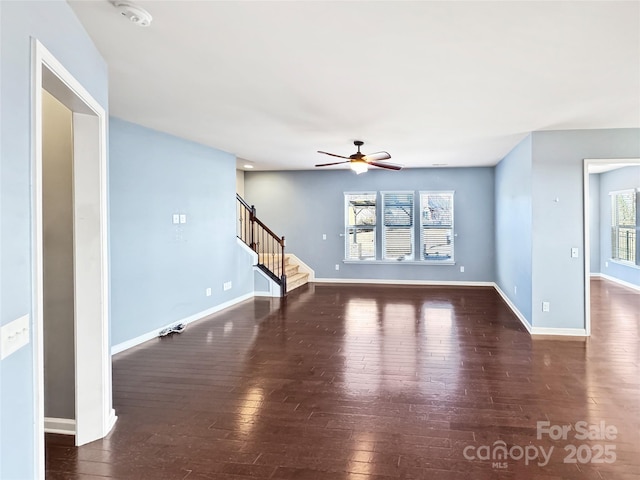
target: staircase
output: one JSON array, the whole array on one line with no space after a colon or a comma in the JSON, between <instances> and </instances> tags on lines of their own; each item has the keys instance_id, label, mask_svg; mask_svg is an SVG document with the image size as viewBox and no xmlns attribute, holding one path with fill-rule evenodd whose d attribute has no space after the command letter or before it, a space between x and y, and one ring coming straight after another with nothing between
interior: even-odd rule
<instances>
[{"instance_id":1,"label":"staircase","mask_svg":"<svg viewBox=\"0 0 640 480\"><path fill-rule=\"evenodd\" d=\"M289 292L299 287L308 283L309 273L300 271L300 266L290 254L285 254L284 263L287 292ZM278 264L280 263L280 255L264 254L259 254L259 264L267 264L271 263Z\"/></svg>"},{"instance_id":2,"label":"staircase","mask_svg":"<svg viewBox=\"0 0 640 480\"><path fill-rule=\"evenodd\" d=\"M299 271L300 265L293 260L289 254L285 254L285 269L287 280L287 290L291 291L299 287L308 283L309 273L301 272Z\"/></svg>"},{"instance_id":3,"label":"staircase","mask_svg":"<svg viewBox=\"0 0 640 480\"><path fill-rule=\"evenodd\" d=\"M278 236L273 232L261 221L257 218L255 207L248 204L237 194L238 229L237 236L258 255L257 267L280 287L280 295L285 296L287 292L307 283L309 278L309 273L300 270L301 267L290 254L284 254L285 238Z\"/></svg>"}]
</instances>

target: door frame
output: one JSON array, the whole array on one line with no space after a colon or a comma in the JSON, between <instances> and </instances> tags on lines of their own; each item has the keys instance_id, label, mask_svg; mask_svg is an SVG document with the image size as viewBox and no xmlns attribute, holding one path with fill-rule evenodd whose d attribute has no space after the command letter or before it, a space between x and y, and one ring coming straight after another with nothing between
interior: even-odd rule
<instances>
[{"instance_id":1,"label":"door frame","mask_svg":"<svg viewBox=\"0 0 640 480\"><path fill-rule=\"evenodd\" d=\"M51 53L36 39L32 39L32 132L32 240L33 292L34 390L36 478L44 480L45 470L44 361L43 337L44 327L43 232L42 191L43 187L42 148L42 93L43 87L73 112L73 168L74 310L75 398L75 433L76 445L81 445L103 437L111 430L117 418L112 407L111 363L109 329L109 269L107 225L107 120L106 111Z\"/></svg>"},{"instance_id":2,"label":"door frame","mask_svg":"<svg viewBox=\"0 0 640 480\"><path fill-rule=\"evenodd\" d=\"M591 336L591 309L590 302L591 298L590 279L590 257L591 253L590 236L590 192L589 171L591 166L613 164L620 164L621 167L625 166L640 165L640 158L588 158L584 159L583 172L583 203L584 211L583 215L584 219L583 223L584 227L583 233L584 241L584 269L585 317L585 326L586 336Z\"/></svg>"}]
</instances>

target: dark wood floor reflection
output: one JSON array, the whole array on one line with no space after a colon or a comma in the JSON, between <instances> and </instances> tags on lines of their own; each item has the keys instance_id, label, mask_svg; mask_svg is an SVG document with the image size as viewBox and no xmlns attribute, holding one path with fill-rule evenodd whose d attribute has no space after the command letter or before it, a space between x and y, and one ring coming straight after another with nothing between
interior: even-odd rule
<instances>
[{"instance_id":1,"label":"dark wood floor reflection","mask_svg":"<svg viewBox=\"0 0 640 480\"><path fill-rule=\"evenodd\" d=\"M593 335L589 340L532 339L492 288L476 287L459 288L334 285L309 285L293 292L280 306L280 299L254 299L189 326L184 333L147 342L114 358L114 404L120 420L108 437L77 449L61 436L47 436L47 479L234 479L375 480L398 479L640 479L640 403L639 294L602 280L592 281ZM575 439L582 426L585 421L594 436L603 428L610 438ZM565 424L573 426L565 438L551 439ZM537 438L537 422L545 422L541 438Z\"/></svg>"}]
</instances>

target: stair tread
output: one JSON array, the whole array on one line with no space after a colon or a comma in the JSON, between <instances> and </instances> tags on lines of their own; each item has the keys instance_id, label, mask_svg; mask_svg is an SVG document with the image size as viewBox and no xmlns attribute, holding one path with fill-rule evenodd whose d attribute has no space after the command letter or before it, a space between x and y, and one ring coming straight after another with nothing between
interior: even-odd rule
<instances>
[{"instance_id":1,"label":"stair tread","mask_svg":"<svg viewBox=\"0 0 640 480\"><path fill-rule=\"evenodd\" d=\"M291 256L289 254L285 254L284 261L285 259L285 274L287 278L287 290L290 291L303 285L308 283L309 273L299 271L299 265L291 260ZM280 254L259 254L259 263L278 264L282 258Z\"/></svg>"},{"instance_id":2,"label":"stair tread","mask_svg":"<svg viewBox=\"0 0 640 480\"><path fill-rule=\"evenodd\" d=\"M295 280L303 278L307 278L309 275L308 273L300 272L297 273L289 277L288 276L288 280Z\"/></svg>"}]
</instances>

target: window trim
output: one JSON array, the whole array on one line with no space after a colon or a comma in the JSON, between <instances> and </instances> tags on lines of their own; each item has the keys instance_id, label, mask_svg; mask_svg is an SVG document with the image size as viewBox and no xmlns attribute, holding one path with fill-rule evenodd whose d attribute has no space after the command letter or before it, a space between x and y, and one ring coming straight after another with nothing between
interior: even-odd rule
<instances>
[{"instance_id":1,"label":"window trim","mask_svg":"<svg viewBox=\"0 0 640 480\"><path fill-rule=\"evenodd\" d=\"M381 258L376 261L382 262L395 263L412 262L416 262L415 220L415 190L386 190L384 191L380 191L381 204L382 208L380 213L381 217L381 229L382 243ZM386 207L385 200L385 196L390 194L397 195L411 195L412 200L411 223L409 228L410 232L411 246L411 253L410 258L399 259L395 258L386 258L386 238L385 211Z\"/></svg>"},{"instance_id":2,"label":"window trim","mask_svg":"<svg viewBox=\"0 0 640 480\"><path fill-rule=\"evenodd\" d=\"M634 196L636 213L635 216L635 223L634 227L635 233L635 249L634 253L635 261L626 260L619 257L620 250L619 245L615 245L617 256L613 256L614 245L612 237L610 252L610 260L615 263L630 267L640 268L640 259L638 241L638 233L640 213L638 207L640 188L628 188L626 189L611 191L608 194L610 198L610 207L611 221L610 228L612 234L614 228L619 229L621 228L617 218L616 198L620 195L629 194L633 194ZM615 238L619 238L617 234Z\"/></svg>"},{"instance_id":3,"label":"window trim","mask_svg":"<svg viewBox=\"0 0 640 480\"><path fill-rule=\"evenodd\" d=\"M452 266L456 265L455 254L456 243L455 222L455 190L395 190L373 191L343 191L344 205L344 219L342 236L345 236L342 264L395 264L411 265ZM451 258L429 260L425 259L422 251L425 245L424 232L422 221L422 198L424 194L447 194L451 196L452 203L450 228L451 232ZM413 255L411 259L384 259L385 238L384 231L384 194L411 194L413 199L413 208L411 236ZM349 229L363 227L367 225L354 225L348 224L349 216L349 203L348 196L352 195L369 195L375 197L375 224L369 226L373 228L373 244L374 256L365 258L348 258L349 246ZM381 247L377 247L379 243L378 235L382 236ZM418 237L420 241L420 251L417 251L418 245Z\"/></svg>"},{"instance_id":4,"label":"window trim","mask_svg":"<svg viewBox=\"0 0 640 480\"><path fill-rule=\"evenodd\" d=\"M349 191L343 192L344 210L344 215L343 234L345 238L344 243L344 248L343 253L344 257L343 261L346 262L360 263L376 261L377 259L377 236L379 203L377 191ZM363 227L363 225L353 225L349 224L349 201L347 197L351 195L372 195L375 199L375 224L371 225L373 228L373 246L374 256L369 258L359 258L357 259L348 257L349 245L349 230L356 228Z\"/></svg>"},{"instance_id":5,"label":"window trim","mask_svg":"<svg viewBox=\"0 0 640 480\"><path fill-rule=\"evenodd\" d=\"M419 224L418 224L420 239L420 261L426 264L436 264L438 263L455 264L455 248L456 244L455 237L457 236L455 232L455 190L422 190L418 192L419 196L420 208L418 213L419 217ZM423 249L424 251L425 243L424 228L422 216L423 212L423 195L428 195L430 194L451 195L451 232L451 258L446 260L439 259L437 260L429 260L424 258Z\"/></svg>"}]
</instances>

